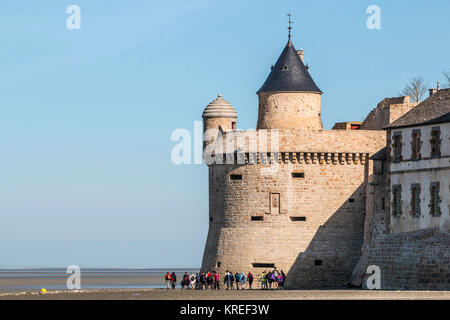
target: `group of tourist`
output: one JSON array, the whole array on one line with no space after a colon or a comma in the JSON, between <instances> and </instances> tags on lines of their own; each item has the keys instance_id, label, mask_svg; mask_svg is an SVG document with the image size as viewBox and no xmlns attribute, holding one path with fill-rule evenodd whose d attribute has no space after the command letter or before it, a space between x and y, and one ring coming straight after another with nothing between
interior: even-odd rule
<instances>
[{"instance_id":1,"label":"group of tourist","mask_svg":"<svg viewBox=\"0 0 450 320\"><path fill-rule=\"evenodd\" d=\"M186 271L180 282L181 289L202 290L206 289L215 290L220 290L221 284L221 278L219 273L215 271L210 272L192 273L190 276ZM242 272L233 274L233 272L227 270L223 278L223 287L227 290L235 290L244 289L246 284L248 284L248 289L252 289L255 278L251 272L246 273ZM257 277L261 284L261 289L283 289L286 281L286 276L283 271L279 272L275 269L272 271L264 271L259 275ZM177 282L177 278L175 272L166 272L165 278L167 289L175 289Z\"/></svg>"}]
</instances>

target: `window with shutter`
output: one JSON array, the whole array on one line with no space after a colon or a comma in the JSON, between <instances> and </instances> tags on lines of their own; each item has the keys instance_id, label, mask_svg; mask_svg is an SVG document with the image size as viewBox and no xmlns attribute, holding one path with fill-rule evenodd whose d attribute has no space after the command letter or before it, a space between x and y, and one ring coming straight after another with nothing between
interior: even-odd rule
<instances>
[{"instance_id":1,"label":"window with shutter","mask_svg":"<svg viewBox=\"0 0 450 320\"><path fill-rule=\"evenodd\" d=\"M420 207L420 184L412 184L411 187L411 212L412 216L416 217L420 217L421 212Z\"/></svg>"},{"instance_id":2,"label":"window with shutter","mask_svg":"<svg viewBox=\"0 0 450 320\"><path fill-rule=\"evenodd\" d=\"M439 182L432 182L430 186L430 214L433 216L438 216L441 214L440 207Z\"/></svg>"},{"instance_id":3,"label":"window with shutter","mask_svg":"<svg viewBox=\"0 0 450 320\"><path fill-rule=\"evenodd\" d=\"M397 217L401 215L401 207L402 203L401 198L401 186L399 185L393 185L392 188L392 197L393 195L392 202L392 215L395 217Z\"/></svg>"},{"instance_id":4,"label":"window with shutter","mask_svg":"<svg viewBox=\"0 0 450 320\"><path fill-rule=\"evenodd\" d=\"M395 131L393 137L393 144L394 162L398 162L402 160L402 145L401 140L402 136L401 135L401 131Z\"/></svg>"},{"instance_id":5,"label":"window with shutter","mask_svg":"<svg viewBox=\"0 0 450 320\"><path fill-rule=\"evenodd\" d=\"M440 134L440 127L433 127L430 135L431 135L430 143L431 149L431 157L439 157L440 155L440 141L441 143Z\"/></svg>"},{"instance_id":6,"label":"window with shutter","mask_svg":"<svg viewBox=\"0 0 450 320\"><path fill-rule=\"evenodd\" d=\"M411 158L412 160L416 160L420 159L420 136L421 134L419 129L414 129L411 136Z\"/></svg>"}]
</instances>

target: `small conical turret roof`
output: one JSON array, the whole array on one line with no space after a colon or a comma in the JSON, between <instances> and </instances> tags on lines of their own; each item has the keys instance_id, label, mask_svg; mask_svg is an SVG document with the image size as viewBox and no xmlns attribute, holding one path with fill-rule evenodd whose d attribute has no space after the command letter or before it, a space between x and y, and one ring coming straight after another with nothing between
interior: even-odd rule
<instances>
[{"instance_id":1,"label":"small conical turret roof","mask_svg":"<svg viewBox=\"0 0 450 320\"><path fill-rule=\"evenodd\" d=\"M224 99L223 99L221 94L218 94L218 97L210 103L208 105L203 112L202 117L205 118L237 118L237 114L235 109L234 108L229 102Z\"/></svg>"},{"instance_id":2,"label":"small conical turret roof","mask_svg":"<svg viewBox=\"0 0 450 320\"><path fill-rule=\"evenodd\" d=\"M263 85L258 91L257 93L264 92L284 92L288 91L299 92L313 92L322 93L322 91L317 87L297 53L292 43L290 37L289 40L277 61Z\"/></svg>"}]
</instances>

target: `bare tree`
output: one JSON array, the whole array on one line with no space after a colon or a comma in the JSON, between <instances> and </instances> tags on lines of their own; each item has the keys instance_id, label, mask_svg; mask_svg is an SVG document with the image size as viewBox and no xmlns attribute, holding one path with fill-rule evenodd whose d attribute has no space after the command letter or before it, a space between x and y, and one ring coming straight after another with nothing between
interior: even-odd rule
<instances>
[{"instance_id":1,"label":"bare tree","mask_svg":"<svg viewBox=\"0 0 450 320\"><path fill-rule=\"evenodd\" d=\"M412 102L421 102L423 99L427 91L428 87L428 85L424 80L422 76L418 76L413 78L406 84L404 88L401 92L403 95L407 95L410 96Z\"/></svg>"},{"instance_id":2,"label":"bare tree","mask_svg":"<svg viewBox=\"0 0 450 320\"><path fill-rule=\"evenodd\" d=\"M446 84L444 84L445 88L450 88L450 70L446 71L443 71L443 74L446 81Z\"/></svg>"}]
</instances>

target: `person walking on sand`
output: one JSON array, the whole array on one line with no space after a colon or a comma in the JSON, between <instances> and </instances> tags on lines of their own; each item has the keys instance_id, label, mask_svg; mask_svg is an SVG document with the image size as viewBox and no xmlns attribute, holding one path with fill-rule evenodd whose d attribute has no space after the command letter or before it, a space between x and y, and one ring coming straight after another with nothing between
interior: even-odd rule
<instances>
[{"instance_id":1,"label":"person walking on sand","mask_svg":"<svg viewBox=\"0 0 450 320\"><path fill-rule=\"evenodd\" d=\"M238 271L235 275L236 287L237 290L239 290L239 285L241 282L241 276L239 272Z\"/></svg>"},{"instance_id":2,"label":"person walking on sand","mask_svg":"<svg viewBox=\"0 0 450 320\"><path fill-rule=\"evenodd\" d=\"M253 277L252 273L249 271L247 276L248 284L249 282L249 287L250 291L252 289Z\"/></svg>"},{"instance_id":3,"label":"person walking on sand","mask_svg":"<svg viewBox=\"0 0 450 320\"><path fill-rule=\"evenodd\" d=\"M227 269L224 275L224 288L227 290L229 290L229 273Z\"/></svg>"},{"instance_id":4,"label":"person walking on sand","mask_svg":"<svg viewBox=\"0 0 450 320\"><path fill-rule=\"evenodd\" d=\"M282 290L284 290L284 288L286 280L286 276L284 272L283 271L282 269L280 275L280 276L282 279L280 283L281 289Z\"/></svg>"},{"instance_id":5,"label":"person walking on sand","mask_svg":"<svg viewBox=\"0 0 450 320\"><path fill-rule=\"evenodd\" d=\"M191 290L195 289L196 279L196 277L194 273L192 273L190 277L190 289L193 289Z\"/></svg>"},{"instance_id":6,"label":"person walking on sand","mask_svg":"<svg viewBox=\"0 0 450 320\"><path fill-rule=\"evenodd\" d=\"M212 289L215 289L216 287L215 280L215 276L216 272L214 270L211 275L211 280L212 278L211 283L212 281L211 285Z\"/></svg>"},{"instance_id":7,"label":"person walking on sand","mask_svg":"<svg viewBox=\"0 0 450 320\"><path fill-rule=\"evenodd\" d=\"M207 282L205 273L203 271L200 276L200 285L201 283L200 289L202 289L202 290L207 288L206 285L207 287Z\"/></svg>"},{"instance_id":8,"label":"person walking on sand","mask_svg":"<svg viewBox=\"0 0 450 320\"><path fill-rule=\"evenodd\" d=\"M213 278L211 272L208 272L207 275L207 288L211 290L213 289Z\"/></svg>"},{"instance_id":9,"label":"person walking on sand","mask_svg":"<svg viewBox=\"0 0 450 320\"><path fill-rule=\"evenodd\" d=\"M273 275L271 271L269 271L266 275L268 286L269 291L271 288L272 290L272 284L273 280L272 277Z\"/></svg>"},{"instance_id":10,"label":"person walking on sand","mask_svg":"<svg viewBox=\"0 0 450 320\"><path fill-rule=\"evenodd\" d=\"M165 278L167 289L168 290L169 290L171 285L171 280L172 280L170 272L168 272L165 274Z\"/></svg>"},{"instance_id":11,"label":"person walking on sand","mask_svg":"<svg viewBox=\"0 0 450 320\"><path fill-rule=\"evenodd\" d=\"M216 272L214 275L214 288L218 290L220 290L220 276L219 272Z\"/></svg>"},{"instance_id":12,"label":"person walking on sand","mask_svg":"<svg viewBox=\"0 0 450 320\"><path fill-rule=\"evenodd\" d=\"M271 276L273 287L275 289L279 288L278 287L278 275L277 277L273 271Z\"/></svg>"},{"instance_id":13,"label":"person walking on sand","mask_svg":"<svg viewBox=\"0 0 450 320\"><path fill-rule=\"evenodd\" d=\"M234 276L232 271L229 272L229 277L230 289L233 290L234 290Z\"/></svg>"},{"instance_id":14,"label":"person walking on sand","mask_svg":"<svg viewBox=\"0 0 450 320\"><path fill-rule=\"evenodd\" d=\"M188 289L189 287L189 282L190 282L188 273L186 271L183 277L182 286L183 289Z\"/></svg>"},{"instance_id":15,"label":"person walking on sand","mask_svg":"<svg viewBox=\"0 0 450 320\"><path fill-rule=\"evenodd\" d=\"M261 284L261 288L264 289L262 290L267 289L267 282L266 271L263 271L261 275L260 276Z\"/></svg>"},{"instance_id":16,"label":"person walking on sand","mask_svg":"<svg viewBox=\"0 0 450 320\"><path fill-rule=\"evenodd\" d=\"M171 277L171 282L172 290L176 289L175 288L177 279L176 276L175 272L172 272Z\"/></svg>"},{"instance_id":17,"label":"person walking on sand","mask_svg":"<svg viewBox=\"0 0 450 320\"><path fill-rule=\"evenodd\" d=\"M200 289L200 275L197 271L196 276L196 282L195 289L198 290Z\"/></svg>"},{"instance_id":18,"label":"person walking on sand","mask_svg":"<svg viewBox=\"0 0 450 320\"><path fill-rule=\"evenodd\" d=\"M278 290L282 290L282 285L283 277L281 274L277 277L278 289Z\"/></svg>"},{"instance_id":19,"label":"person walking on sand","mask_svg":"<svg viewBox=\"0 0 450 320\"><path fill-rule=\"evenodd\" d=\"M278 278L280 274L276 268L274 266L274 270L272 274L272 279L274 284L274 288L276 289L278 288L278 284L279 284Z\"/></svg>"},{"instance_id":20,"label":"person walking on sand","mask_svg":"<svg viewBox=\"0 0 450 320\"><path fill-rule=\"evenodd\" d=\"M241 272L240 277L241 275L241 288L244 289L245 284L246 280L246 276L244 272Z\"/></svg>"}]
</instances>

